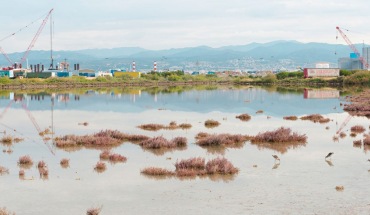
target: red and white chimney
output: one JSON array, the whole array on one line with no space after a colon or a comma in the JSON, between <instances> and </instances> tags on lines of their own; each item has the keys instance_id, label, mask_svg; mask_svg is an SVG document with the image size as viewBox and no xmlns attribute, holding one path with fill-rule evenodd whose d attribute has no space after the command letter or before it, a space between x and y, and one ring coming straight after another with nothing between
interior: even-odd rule
<instances>
[{"instance_id":1,"label":"red and white chimney","mask_svg":"<svg viewBox=\"0 0 370 215\"><path fill-rule=\"evenodd\" d=\"M157 69L157 63L158 62L154 61L154 70L156 73Z\"/></svg>"},{"instance_id":2,"label":"red and white chimney","mask_svg":"<svg viewBox=\"0 0 370 215\"><path fill-rule=\"evenodd\" d=\"M135 66L135 61L133 61L133 72L135 72L136 71Z\"/></svg>"}]
</instances>

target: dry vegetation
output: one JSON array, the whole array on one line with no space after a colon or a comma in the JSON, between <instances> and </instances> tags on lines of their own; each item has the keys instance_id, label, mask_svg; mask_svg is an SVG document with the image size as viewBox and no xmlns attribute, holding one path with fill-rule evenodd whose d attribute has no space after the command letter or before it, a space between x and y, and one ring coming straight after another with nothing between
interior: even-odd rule
<instances>
[{"instance_id":1,"label":"dry vegetation","mask_svg":"<svg viewBox=\"0 0 370 215\"><path fill-rule=\"evenodd\" d=\"M340 138L345 138L347 135L343 132L342 132L339 134Z\"/></svg>"},{"instance_id":2,"label":"dry vegetation","mask_svg":"<svg viewBox=\"0 0 370 215\"><path fill-rule=\"evenodd\" d=\"M33 162L29 155L25 155L27 156L21 156L18 161L18 164L33 164Z\"/></svg>"},{"instance_id":3,"label":"dry vegetation","mask_svg":"<svg viewBox=\"0 0 370 215\"><path fill-rule=\"evenodd\" d=\"M16 215L16 213L9 211L6 207L2 207L2 209L0 206L0 215Z\"/></svg>"},{"instance_id":4,"label":"dry vegetation","mask_svg":"<svg viewBox=\"0 0 370 215\"><path fill-rule=\"evenodd\" d=\"M87 210L86 215L99 215L102 210L103 206L103 205L99 207L91 207L91 208Z\"/></svg>"},{"instance_id":5,"label":"dry vegetation","mask_svg":"<svg viewBox=\"0 0 370 215\"><path fill-rule=\"evenodd\" d=\"M151 131L157 131L163 129L169 130L184 129L189 129L193 126L192 125L187 123L183 123L179 125L174 121L173 122L172 120L168 126L159 124L146 124L138 126L137 127L144 130Z\"/></svg>"},{"instance_id":6,"label":"dry vegetation","mask_svg":"<svg viewBox=\"0 0 370 215\"><path fill-rule=\"evenodd\" d=\"M141 142L142 143L138 144L144 148L158 149L163 148L175 148L179 147L186 146L187 142L187 139L184 137L177 137L169 141L162 136L158 136Z\"/></svg>"},{"instance_id":7,"label":"dry vegetation","mask_svg":"<svg viewBox=\"0 0 370 215\"><path fill-rule=\"evenodd\" d=\"M239 119L242 121L248 121L252 118L251 117L250 115L245 113L246 114L242 114L235 117Z\"/></svg>"},{"instance_id":8,"label":"dry vegetation","mask_svg":"<svg viewBox=\"0 0 370 215\"><path fill-rule=\"evenodd\" d=\"M12 144L14 141L14 143L18 143L24 140L23 138L19 138L9 135L4 135L0 140L1 143L6 144Z\"/></svg>"},{"instance_id":9,"label":"dry vegetation","mask_svg":"<svg viewBox=\"0 0 370 215\"><path fill-rule=\"evenodd\" d=\"M308 115L300 118L302 120L306 120L316 123L318 122L322 124L330 122L330 119L328 118L324 118L322 115L318 114L310 114L312 115Z\"/></svg>"},{"instance_id":10,"label":"dry vegetation","mask_svg":"<svg viewBox=\"0 0 370 215\"><path fill-rule=\"evenodd\" d=\"M204 124L206 126L204 127L210 128L214 128L219 126L220 124L218 121L214 120L206 120Z\"/></svg>"},{"instance_id":11,"label":"dry vegetation","mask_svg":"<svg viewBox=\"0 0 370 215\"><path fill-rule=\"evenodd\" d=\"M93 147L99 147L116 146L124 142L124 141L137 142L150 139L149 137L142 135L134 135L122 133L116 130L102 130L102 131L89 135L80 136L74 135L67 135L55 138L56 146L61 148L68 147L86 146Z\"/></svg>"},{"instance_id":12,"label":"dry vegetation","mask_svg":"<svg viewBox=\"0 0 370 215\"><path fill-rule=\"evenodd\" d=\"M44 161L39 161L37 166L38 168L42 168L46 167L46 162Z\"/></svg>"},{"instance_id":13,"label":"dry vegetation","mask_svg":"<svg viewBox=\"0 0 370 215\"><path fill-rule=\"evenodd\" d=\"M102 172L106 170L106 164L102 162L97 162L97 163L94 168L94 170L98 172Z\"/></svg>"},{"instance_id":14,"label":"dry vegetation","mask_svg":"<svg viewBox=\"0 0 370 215\"><path fill-rule=\"evenodd\" d=\"M210 136L210 134L203 132L199 132L195 137L195 139L200 139Z\"/></svg>"},{"instance_id":15,"label":"dry vegetation","mask_svg":"<svg viewBox=\"0 0 370 215\"><path fill-rule=\"evenodd\" d=\"M252 137L251 141L252 143L265 142L279 143L290 142L306 142L307 138L306 134L300 135L296 132L292 132L290 128L286 128L282 127L273 131L269 131L262 133L258 133L256 136Z\"/></svg>"},{"instance_id":16,"label":"dry vegetation","mask_svg":"<svg viewBox=\"0 0 370 215\"><path fill-rule=\"evenodd\" d=\"M65 166L69 166L69 163L70 159L63 158L60 162L60 165Z\"/></svg>"},{"instance_id":17,"label":"dry vegetation","mask_svg":"<svg viewBox=\"0 0 370 215\"><path fill-rule=\"evenodd\" d=\"M353 141L353 144L356 145L361 145L362 143L362 141L360 140L357 140Z\"/></svg>"},{"instance_id":18,"label":"dry vegetation","mask_svg":"<svg viewBox=\"0 0 370 215\"><path fill-rule=\"evenodd\" d=\"M370 117L370 90L366 90L361 93L350 98L349 102L354 102L351 104L344 104L344 109L342 110L349 112L349 114L353 115L354 116L363 116Z\"/></svg>"},{"instance_id":19,"label":"dry vegetation","mask_svg":"<svg viewBox=\"0 0 370 215\"><path fill-rule=\"evenodd\" d=\"M0 175L5 174L9 174L9 169L2 166L0 166Z\"/></svg>"},{"instance_id":20,"label":"dry vegetation","mask_svg":"<svg viewBox=\"0 0 370 215\"><path fill-rule=\"evenodd\" d=\"M261 110L259 110L255 113L258 114L260 114L265 113Z\"/></svg>"},{"instance_id":21,"label":"dry vegetation","mask_svg":"<svg viewBox=\"0 0 370 215\"><path fill-rule=\"evenodd\" d=\"M363 126L359 125L357 125L352 127L351 128L351 132L356 133L362 133L366 131L366 130Z\"/></svg>"},{"instance_id":22,"label":"dry vegetation","mask_svg":"<svg viewBox=\"0 0 370 215\"><path fill-rule=\"evenodd\" d=\"M350 136L352 137L356 137L358 135L355 133L351 133Z\"/></svg>"},{"instance_id":23,"label":"dry vegetation","mask_svg":"<svg viewBox=\"0 0 370 215\"><path fill-rule=\"evenodd\" d=\"M175 163L176 171L171 171L166 169L154 167L149 167L142 169L141 173L152 176L168 176L166 177L175 176L180 178L185 177L193 177L197 176L213 175L217 174L226 175L234 174L239 172L238 168L235 168L226 158L222 158L218 157L209 161L205 164L205 158L195 157L188 159L184 159Z\"/></svg>"},{"instance_id":24,"label":"dry vegetation","mask_svg":"<svg viewBox=\"0 0 370 215\"><path fill-rule=\"evenodd\" d=\"M296 116L286 116L282 118L285 120L290 120L294 121L298 119L298 117Z\"/></svg>"},{"instance_id":25,"label":"dry vegetation","mask_svg":"<svg viewBox=\"0 0 370 215\"><path fill-rule=\"evenodd\" d=\"M199 140L195 143L201 146L231 146L244 143L250 139L250 137L246 135L236 134L212 134L214 135L209 134L205 135L201 134L206 137L200 137L198 132L196 138Z\"/></svg>"}]
</instances>

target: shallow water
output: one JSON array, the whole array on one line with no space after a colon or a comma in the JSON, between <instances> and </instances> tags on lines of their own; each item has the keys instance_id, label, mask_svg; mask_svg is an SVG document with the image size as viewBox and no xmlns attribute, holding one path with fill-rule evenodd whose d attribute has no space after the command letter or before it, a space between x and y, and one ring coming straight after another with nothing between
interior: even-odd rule
<instances>
[{"instance_id":1,"label":"shallow water","mask_svg":"<svg viewBox=\"0 0 370 215\"><path fill-rule=\"evenodd\" d=\"M331 98L319 99L322 93L305 100L304 90L289 90L278 88L257 88L253 87L235 88L230 86L214 87L197 87L102 89L83 89L67 91L29 91L1 92L0 112L4 111L12 100L16 99L0 121L0 131L6 130L7 134L25 138L23 142L0 146L0 165L10 169L10 173L0 176L0 207L5 206L18 214L83 214L92 206L104 206L101 214L302 214L370 214L369 182L370 176L370 155L366 153L368 148L353 147L353 140L363 139L362 133L355 138L349 136L350 126L363 125L368 131L369 119L357 117L352 118L343 130L348 135L335 143L332 138L348 115L338 104L345 103L344 92L334 89ZM114 148L114 152L122 154L128 158L127 163L107 164L107 170L102 173L94 172L93 167L99 160L100 149L63 150L53 147L54 156L47 148L21 104L22 99L42 131L53 124L56 136L68 134L91 134L102 129L116 129L123 132L153 136L163 135L167 140L180 135L188 139L187 149L169 152L145 151L138 145L126 143ZM199 132L244 134L255 135L261 132L278 129L281 125L308 136L307 144L299 146L254 145L248 142L241 148L215 149L203 148L195 144L194 136ZM176 160L200 155L208 160L222 155L241 170L235 176L216 176L191 179L150 177L140 174L140 170L149 166L161 167L173 170ZM168 124L173 120L179 123L190 123L194 126L188 130L162 130L155 132L141 130L135 126L149 123ZM287 121L281 118L291 115L300 116L318 113L333 120L326 124L322 124L299 120ZM29 154L35 163L26 173L25 178L34 178L34 180L21 180L18 175L18 157ZM41 179L35 164L43 159L48 163L49 173L48 179ZM218 120L222 125L213 129L205 128L204 121L208 119ZM252 114L252 119L246 123L234 117L242 113ZM64 170L59 163L62 158L70 158L70 167ZM272 154L277 154L281 160L280 166L273 161ZM330 162L326 162L324 158L330 152L335 152ZM344 185L344 191L336 191L336 185ZM13 149L12 154L2 153L2 149ZM87 121L89 126L77 125ZM263 110L264 114L255 114L259 110ZM327 92L328 88L320 91Z\"/></svg>"}]
</instances>

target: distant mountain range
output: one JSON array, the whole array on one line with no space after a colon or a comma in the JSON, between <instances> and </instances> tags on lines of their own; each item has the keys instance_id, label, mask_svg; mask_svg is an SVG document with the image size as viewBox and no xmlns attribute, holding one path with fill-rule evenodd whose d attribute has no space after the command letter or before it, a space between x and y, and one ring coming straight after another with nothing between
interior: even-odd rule
<instances>
[{"instance_id":1,"label":"distant mountain range","mask_svg":"<svg viewBox=\"0 0 370 215\"><path fill-rule=\"evenodd\" d=\"M296 41L275 41L267 43L252 43L245 45L226 46L215 48L204 46L181 48L162 50L149 50L138 47L127 47L108 49L92 49L73 51L54 51L53 55L55 62L62 62L66 57L70 63L81 63L85 67L106 69L119 65L126 65L131 64L132 60L138 62L137 67L151 68L153 61L165 61L172 66L179 66L185 62L205 61L213 63L218 62L225 62L229 60L238 59L245 57L251 57L255 59L263 59L267 61L276 61L280 59L289 59L299 63L311 63L323 61L327 62L336 63L339 57L348 57L352 51L347 45L339 45L323 43L303 43ZM35 64L40 63L48 65L50 62L50 51L39 51L35 50L30 53L28 58L29 64ZM23 55L23 53L12 53L7 55L13 62L18 61ZM9 65L5 58L0 56L0 65L5 66ZM354 45L362 52L363 44Z\"/></svg>"}]
</instances>

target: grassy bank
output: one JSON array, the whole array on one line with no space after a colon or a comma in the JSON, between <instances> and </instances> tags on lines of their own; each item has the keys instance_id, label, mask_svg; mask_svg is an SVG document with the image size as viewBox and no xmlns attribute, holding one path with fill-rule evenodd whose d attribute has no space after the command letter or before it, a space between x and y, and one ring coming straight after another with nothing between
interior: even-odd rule
<instances>
[{"instance_id":1,"label":"grassy bank","mask_svg":"<svg viewBox=\"0 0 370 215\"><path fill-rule=\"evenodd\" d=\"M36 78L30 79L10 79L6 77L0 78L0 85L1 89L40 89L65 88L107 87L132 86L169 86L202 85L228 85L232 84L241 85L277 85L308 86L321 85L319 86L332 85L340 86L347 85L370 85L370 71L349 71L341 70L341 76L336 78L317 78L303 79L303 72L281 72L277 74L270 74L263 77L245 76L219 76L211 74L205 75L185 75L179 71L173 72L156 73L152 72L148 74L143 74L141 78L134 78L128 75L117 77L98 77L93 79L80 76L76 76L65 78L56 78L40 79Z\"/></svg>"}]
</instances>

